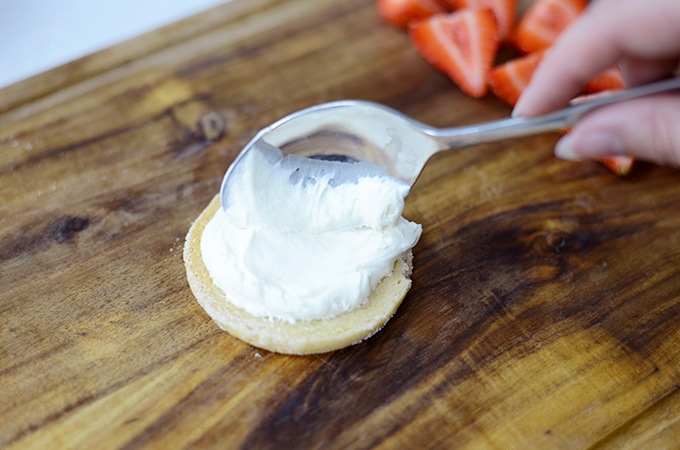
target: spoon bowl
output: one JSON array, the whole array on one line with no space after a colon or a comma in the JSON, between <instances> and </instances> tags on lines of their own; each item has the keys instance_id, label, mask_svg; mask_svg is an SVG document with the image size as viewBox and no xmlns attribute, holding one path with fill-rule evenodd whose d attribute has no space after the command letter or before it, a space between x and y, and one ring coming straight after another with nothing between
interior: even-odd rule
<instances>
[{"instance_id":1,"label":"spoon bowl","mask_svg":"<svg viewBox=\"0 0 680 450\"><path fill-rule=\"evenodd\" d=\"M680 88L680 78L673 78L571 105L552 113L532 118L510 118L468 126L452 128L435 128L412 119L388 107L367 101L347 100L321 104L294 113L261 130L245 147L228 170L223 180L220 192L224 209L228 208L229 178L246 153L254 149L279 152L284 156L296 155L317 160L349 163L366 162L361 167L377 166L382 172L410 186L414 184L429 159L439 151L458 149L485 143L555 131L573 126L584 114L603 105Z\"/></svg>"}]
</instances>

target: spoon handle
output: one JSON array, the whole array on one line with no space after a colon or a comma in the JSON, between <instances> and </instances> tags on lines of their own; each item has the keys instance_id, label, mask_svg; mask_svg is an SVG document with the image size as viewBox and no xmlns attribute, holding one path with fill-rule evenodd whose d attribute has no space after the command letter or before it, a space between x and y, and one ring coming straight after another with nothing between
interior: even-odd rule
<instances>
[{"instance_id":1,"label":"spoon handle","mask_svg":"<svg viewBox=\"0 0 680 450\"><path fill-rule=\"evenodd\" d=\"M505 139L521 137L568 128L572 126L586 113L594 109L605 105L635 98L673 90L680 89L680 76L669 79L625 90L615 94L603 96L589 101L578 103L548 114L531 118L511 118L463 127L436 130L433 134L442 144L443 149L456 149L484 143L500 141Z\"/></svg>"}]
</instances>

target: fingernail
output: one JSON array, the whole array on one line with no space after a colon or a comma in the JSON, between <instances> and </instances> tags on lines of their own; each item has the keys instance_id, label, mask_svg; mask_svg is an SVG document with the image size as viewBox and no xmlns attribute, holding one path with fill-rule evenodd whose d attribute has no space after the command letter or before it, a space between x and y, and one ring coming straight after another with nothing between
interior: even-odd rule
<instances>
[{"instance_id":1,"label":"fingernail","mask_svg":"<svg viewBox=\"0 0 680 450\"><path fill-rule=\"evenodd\" d=\"M572 133L568 134L557 142L555 149L555 154L558 158L567 160L576 161L588 158L592 159L597 158L619 155L623 154L623 148L619 140L612 134L600 132L593 132L584 134ZM578 146L578 154L575 152Z\"/></svg>"},{"instance_id":2,"label":"fingernail","mask_svg":"<svg viewBox=\"0 0 680 450\"><path fill-rule=\"evenodd\" d=\"M573 161L580 161L582 158L577 155L574 150L575 146L575 136L572 134L567 134L558 141L555 147L554 153L556 157L564 160Z\"/></svg>"},{"instance_id":3,"label":"fingernail","mask_svg":"<svg viewBox=\"0 0 680 450\"><path fill-rule=\"evenodd\" d=\"M516 105L514 107L511 113L511 117L514 118L522 117L521 116L521 109L522 109L521 105L521 101L518 101ZM518 107L519 105L519 109Z\"/></svg>"}]
</instances>

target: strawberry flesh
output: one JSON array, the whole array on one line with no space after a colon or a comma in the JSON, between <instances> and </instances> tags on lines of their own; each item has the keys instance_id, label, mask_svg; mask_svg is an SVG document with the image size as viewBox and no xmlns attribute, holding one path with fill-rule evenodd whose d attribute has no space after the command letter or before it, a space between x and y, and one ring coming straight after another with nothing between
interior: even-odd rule
<instances>
[{"instance_id":1,"label":"strawberry flesh","mask_svg":"<svg viewBox=\"0 0 680 450\"><path fill-rule=\"evenodd\" d=\"M589 94L612 90L620 90L624 88L623 78L621 72L618 67L614 66L606 70L602 73L593 78L587 82L583 89L584 92Z\"/></svg>"},{"instance_id":2,"label":"strawberry flesh","mask_svg":"<svg viewBox=\"0 0 680 450\"><path fill-rule=\"evenodd\" d=\"M534 71L543 57L545 51L539 51L532 54L511 60L492 69L488 78L488 84L491 91L499 98L511 106L514 106L522 92L528 84Z\"/></svg>"},{"instance_id":3,"label":"strawberry flesh","mask_svg":"<svg viewBox=\"0 0 680 450\"><path fill-rule=\"evenodd\" d=\"M515 31L512 39L515 46L521 53L529 53L549 47L563 30L586 8L585 0L536 0L521 18Z\"/></svg>"},{"instance_id":4,"label":"strawberry flesh","mask_svg":"<svg viewBox=\"0 0 680 450\"><path fill-rule=\"evenodd\" d=\"M619 176L623 176L627 175L631 172L634 162L634 158L629 156L613 156L615 157L602 158L598 160L614 173Z\"/></svg>"},{"instance_id":5,"label":"strawberry flesh","mask_svg":"<svg viewBox=\"0 0 680 450\"><path fill-rule=\"evenodd\" d=\"M487 78L495 59L499 45L497 37L498 28L493 14L488 10L477 10L465 9L451 14L439 14L425 20L412 23L409 27L410 37L418 53L428 62L446 74L467 94L476 98L484 96L488 91Z\"/></svg>"},{"instance_id":6,"label":"strawberry flesh","mask_svg":"<svg viewBox=\"0 0 680 450\"><path fill-rule=\"evenodd\" d=\"M444 6L436 0L378 0L377 5L378 11L383 20L398 27L405 28L412 22L425 19L436 14L448 12Z\"/></svg>"},{"instance_id":7,"label":"strawberry flesh","mask_svg":"<svg viewBox=\"0 0 680 450\"><path fill-rule=\"evenodd\" d=\"M494 15L497 21L499 32L497 37L501 40L507 39L514 25L517 7L517 0L443 0L451 9L456 10L467 8L472 9L489 9Z\"/></svg>"}]
</instances>

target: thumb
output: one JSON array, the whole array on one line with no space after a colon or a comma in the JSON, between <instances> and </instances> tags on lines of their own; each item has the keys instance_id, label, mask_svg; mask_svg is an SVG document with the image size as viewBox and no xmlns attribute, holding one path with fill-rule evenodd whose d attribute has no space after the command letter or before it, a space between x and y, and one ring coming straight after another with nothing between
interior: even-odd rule
<instances>
[{"instance_id":1,"label":"thumb","mask_svg":"<svg viewBox=\"0 0 680 450\"><path fill-rule=\"evenodd\" d=\"M620 155L626 155L663 165L680 167L680 95L665 94L632 100L604 107L587 114L573 127L572 131L561 139L555 147L556 157L569 160L594 159Z\"/></svg>"}]
</instances>

